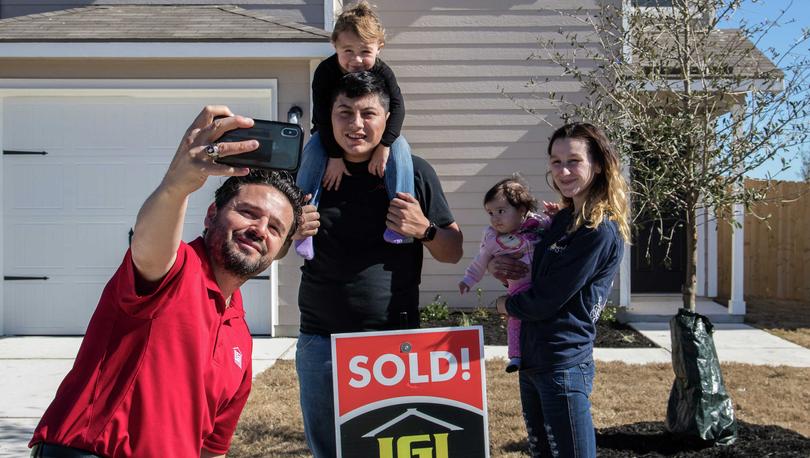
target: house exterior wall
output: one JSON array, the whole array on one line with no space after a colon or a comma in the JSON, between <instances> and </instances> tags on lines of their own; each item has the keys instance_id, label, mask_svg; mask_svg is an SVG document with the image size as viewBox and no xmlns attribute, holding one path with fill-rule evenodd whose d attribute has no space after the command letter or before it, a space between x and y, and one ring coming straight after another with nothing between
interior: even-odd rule
<instances>
[{"instance_id":1,"label":"house exterior wall","mask_svg":"<svg viewBox=\"0 0 810 458\"><path fill-rule=\"evenodd\" d=\"M420 303L425 306L439 293L452 306L474 307L480 303L475 294L459 295L457 285L465 269L478 251L481 235L488 222L482 203L483 194L497 181L518 171L528 181L538 199L556 200L557 196L548 186L545 179L547 138L561 122L554 107L544 99L548 91L565 93L567 100L582 97L579 84L567 78L560 78L560 69L546 59L526 60L538 50L537 39L559 39L559 27L586 32L590 29L573 17L559 14L559 10L581 15L597 10L596 0L414 0L406 2L395 0L376 0L376 4L387 33L387 42L381 56L394 70L404 95L407 112L403 131L415 154L427 159L437 171L454 214L465 235L463 260L455 265L437 263L427 253L423 271ZM483 290L482 304L487 305L506 290L488 275L479 285ZM539 111L534 117L503 95L502 91L514 97L519 104ZM538 82L534 87L528 84L531 79Z\"/></svg>"},{"instance_id":2,"label":"house exterior wall","mask_svg":"<svg viewBox=\"0 0 810 458\"><path fill-rule=\"evenodd\" d=\"M209 1L185 2L173 0L0 0L0 19L25 15L93 5L137 4L145 5L206 4L234 4L246 9L262 12L276 17L319 28L323 28L324 14L324 0L254 0L244 3L237 1Z\"/></svg>"}]
</instances>

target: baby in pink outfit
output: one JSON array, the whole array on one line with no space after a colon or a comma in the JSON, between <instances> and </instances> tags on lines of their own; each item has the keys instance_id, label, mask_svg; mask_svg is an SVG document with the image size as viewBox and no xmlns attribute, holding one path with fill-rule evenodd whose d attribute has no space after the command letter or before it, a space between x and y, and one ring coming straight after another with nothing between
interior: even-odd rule
<instances>
[{"instance_id":1,"label":"baby in pink outfit","mask_svg":"<svg viewBox=\"0 0 810 458\"><path fill-rule=\"evenodd\" d=\"M460 294L464 294L483 278L490 260L495 256L507 254L516 256L527 265L531 265L534 247L541 237L543 231L550 226L551 217L542 213L537 213L537 201L530 193L526 185L518 178L509 178L500 181L485 194L484 207L490 217L490 226L485 229L478 254L466 270L463 278L458 285ZM514 372L520 368L520 320L509 316L507 326L508 354L510 359L505 371ZM531 284L531 274L527 273L523 278L508 281L506 285L509 296L521 292L529 288ZM554 204L546 204L546 213L554 214L558 207Z\"/></svg>"}]
</instances>

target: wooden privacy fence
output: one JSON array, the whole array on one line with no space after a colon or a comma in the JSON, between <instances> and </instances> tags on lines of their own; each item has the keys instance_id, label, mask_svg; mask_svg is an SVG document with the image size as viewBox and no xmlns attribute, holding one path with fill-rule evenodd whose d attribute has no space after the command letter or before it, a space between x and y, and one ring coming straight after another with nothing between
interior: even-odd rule
<instances>
[{"instance_id":1,"label":"wooden privacy fence","mask_svg":"<svg viewBox=\"0 0 810 458\"><path fill-rule=\"evenodd\" d=\"M745 214L744 233L744 293L745 297L810 302L810 183L801 182L774 181L765 201L754 206L752 214L768 218L764 220L750 214ZM728 299L730 288L731 227L726 223L721 221L718 225L718 297ZM764 187L765 181L748 179L745 184L746 188Z\"/></svg>"}]
</instances>

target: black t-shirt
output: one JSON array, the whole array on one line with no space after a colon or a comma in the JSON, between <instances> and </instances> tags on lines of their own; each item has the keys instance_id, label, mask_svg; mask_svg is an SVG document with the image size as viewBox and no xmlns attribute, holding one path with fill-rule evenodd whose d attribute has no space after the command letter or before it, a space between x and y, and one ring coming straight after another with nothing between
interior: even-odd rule
<instances>
[{"instance_id":1,"label":"black t-shirt","mask_svg":"<svg viewBox=\"0 0 810 458\"><path fill-rule=\"evenodd\" d=\"M401 312L407 312L408 327L419 327L418 307L423 251L422 244L417 241L407 244L396 245L385 242L382 237L384 231L389 199L382 179L368 173L368 163L345 163L352 176L343 176L338 192L323 190L318 210L321 224L318 232L314 237L315 258L303 265L298 301L301 314L301 332L313 334L328 335L334 333L394 329L402 327ZM413 156L416 197L424 214L439 227L445 227L455 222L434 169L423 159Z\"/></svg>"}]
</instances>

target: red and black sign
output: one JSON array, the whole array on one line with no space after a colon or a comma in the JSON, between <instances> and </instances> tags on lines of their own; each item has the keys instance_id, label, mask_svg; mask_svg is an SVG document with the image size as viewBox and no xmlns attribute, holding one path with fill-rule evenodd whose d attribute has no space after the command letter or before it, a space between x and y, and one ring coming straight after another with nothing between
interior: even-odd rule
<instances>
[{"instance_id":1,"label":"red and black sign","mask_svg":"<svg viewBox=\"0 0 810 458\"><path fill-rule=\"evenodd\" d=\"M333 380L335 399L335 419L338 456L344 457L417 458L488 457L489 453L482 330L480 326L468 327L340 334L332 335Z\"/></svg>"}]
</instances>

